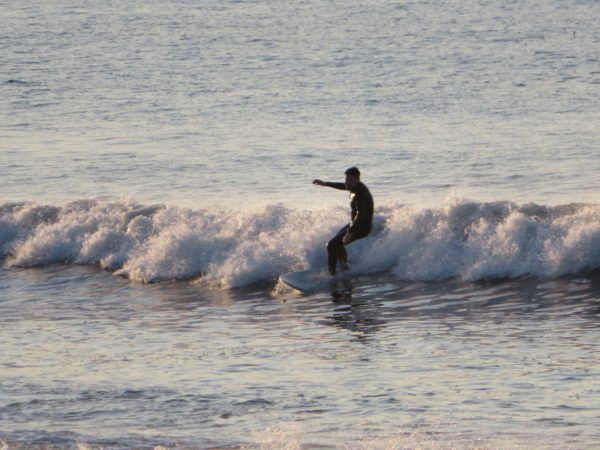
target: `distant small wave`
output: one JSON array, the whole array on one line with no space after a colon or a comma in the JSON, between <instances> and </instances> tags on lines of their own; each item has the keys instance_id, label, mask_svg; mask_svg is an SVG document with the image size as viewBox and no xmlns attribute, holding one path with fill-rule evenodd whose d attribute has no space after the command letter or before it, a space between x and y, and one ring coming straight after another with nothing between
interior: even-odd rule
<instances>
[{"instance_id":1,"label":"distant small wave","mask_svg":"<svg viewBox=\"0 0 600 450\"><path fill-rule=\"evenodd\" d=\"M242 211L221 209L195 210L163 205L143 205L131 200L107 201L84 199L62 206L16 203L0 205L0 256L5 267L30 267L57 264L97 265L118 275L142 282L197 279L201 282L222 287L239 287L263 281L273 281L283 272L305 268L325 267L325 243L338 228L348 221L348 211L340 207L312 210L295 210L280 204L253 210ZM375 228L371 235L350 245L348 251L353 273L391 272L401 280L435 280L449 278L468 280L529 277L550 278L586 272L600 268L600 204L574 204L555 206L501 202L485 203L462 200L447 203L436 208L418 209L398 204L380 206L376 209Z\"/></svg>"}]
</instances>

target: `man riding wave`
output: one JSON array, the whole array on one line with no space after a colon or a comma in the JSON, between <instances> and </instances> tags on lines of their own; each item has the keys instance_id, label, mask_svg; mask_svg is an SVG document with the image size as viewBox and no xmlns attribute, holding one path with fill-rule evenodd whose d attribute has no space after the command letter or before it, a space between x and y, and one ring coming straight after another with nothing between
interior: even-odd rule
<instances>
[{"instance_id":1,"label":"man riding wave","mask_svg":"<svg viewBox=\"0 0 600 450\"><path fill-rule=\"evenodd\" d=\"M342 270L348 270L347 257L345 246L358 239L364 238L370 233L372 226L374 207L373 198L368 188L360 180L360 170L354 166L345 171L345 182L327 182L317 179L313 180L314 185L330 187L337 189L350 191L351 219L351 223L343 227L327 244L329 272L333 275L336 273L337 262L339 259Z\"/></svg>"}]
</instances>

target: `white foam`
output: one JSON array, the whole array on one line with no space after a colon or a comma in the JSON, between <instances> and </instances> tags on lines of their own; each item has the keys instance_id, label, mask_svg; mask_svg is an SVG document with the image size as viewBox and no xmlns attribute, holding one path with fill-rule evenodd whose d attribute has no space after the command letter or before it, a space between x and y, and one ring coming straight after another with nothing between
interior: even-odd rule
<instances>
[{"instance_id":1,"label":"white foam","mask_svg":"<svg viewBox=\"0 0 600 450\"><path fill-rule=\"evenodd\" d=\"M111 202L85 199L59 207L28 203L0 206L0 248L7 266L26 267L53 264L92 264L141 282L193 279L223 287L243 286L257 282L275 280L281 272L306 268L323 268L326 263L325 244L336 231L348 221L348 211L341 207L304 211L290 209L283 205L273 205L254 210L237 211L221 209L195 210L158 205L146 207L131 200ZM396 205L385 205L377 207L374 230L369 237L355 242L348 247L349 258L355 273L391 271L401 280L434 280L452 277L468 280L526 276L547 277L583 273L600 267L600 206L594 204L547 207L542 205L520 205L508 202L479 203L453 199L439 208L419 209Z\"/></svg>"},{"instance_id":2,"label":"white foam","mask_svg":"<svg viewBox=\"0 0 600 450\"><path fill-rule=\"evenodd\" d=\"M369 269L382 270L390 267L399 278L413 280L431 280L454 277L470 280L494 278L534 276L551 277L594 270L600 266L600 208L596 205L572 205L568 207L540 207L536 205L519 205L505 202L481 203L462 201L453 201L438 209L414 210L403 208L391 209L385 213L388 217L386 230L365 253L361 261L360 270L365 271Z\"/></svg>"}]
</instances>

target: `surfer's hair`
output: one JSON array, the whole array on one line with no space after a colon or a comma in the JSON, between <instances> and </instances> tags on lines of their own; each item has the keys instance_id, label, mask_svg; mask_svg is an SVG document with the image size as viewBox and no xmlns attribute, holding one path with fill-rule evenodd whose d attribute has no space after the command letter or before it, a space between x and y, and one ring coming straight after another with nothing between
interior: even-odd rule
<instances>
[{"instance_id":1,"label":"surfer's hair","mask_svg":"<svg viewBox=\"0 0 600 450\"><path fill-rule=\"evenodd\" d=\"M350 167L345 171L345 175L347 175L355 177L358 179L360 179L360 172L358 168L356 167Z\"/></svg>"}]
</instances>

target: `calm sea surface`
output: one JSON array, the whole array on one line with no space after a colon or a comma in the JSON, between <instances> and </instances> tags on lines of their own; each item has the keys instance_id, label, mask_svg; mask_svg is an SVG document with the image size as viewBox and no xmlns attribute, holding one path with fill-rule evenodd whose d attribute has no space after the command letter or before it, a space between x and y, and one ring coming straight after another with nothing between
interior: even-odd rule
<instances>
[{"instance_id":1,"label":"calm sea surface","mask_svg":"<svg viewBox=\"0 0 600 450\"><path fill-rule=\"evenodd\" d=\"M55 2L0 0L0 448L540 448L596 449L600 440L600 257L600 3L596 0L437 1L255 0ZM351 278L304 296L277 283L278 274L292 270L325 267L325 243L349 218L345 193L310 185L314 177L339 182L348 166L358 165L376 201L374 232L349 247Z\"/></svg>"}]
</instances>

